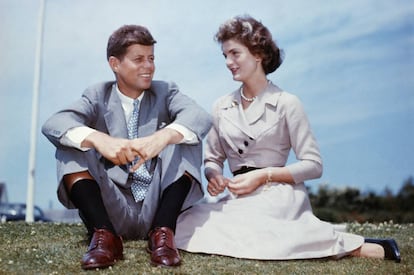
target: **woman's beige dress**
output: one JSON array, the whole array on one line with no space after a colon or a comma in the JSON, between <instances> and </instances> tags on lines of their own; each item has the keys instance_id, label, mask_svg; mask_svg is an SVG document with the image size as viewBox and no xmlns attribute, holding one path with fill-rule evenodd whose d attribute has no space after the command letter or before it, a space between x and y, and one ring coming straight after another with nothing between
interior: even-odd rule
<instances>
[{"instance_id":1,"label":"woman's beige dress","mask_svg":"<svg viewBox=\"0 0 414 275\"><path fill-rule=\"evenodd\" d=\"M237 197L227 195L215 203L202 203L192 207L179 216L176 231L176 243L178 248L186 251L230 256L240 258L272 260L318 258L331 256L340 257L345 255L361 246L364 240L361 236L338 231L329 223L320 220L313 214L304 181L320 177L322 172L322 163L318 147L301 103L297 97L282 90L270 82L265 91L246 109L242 109L239 90L221 98L215 104L213 113L214 125L207 138L205 153L205 167L223 172L223 164L226 159L231 171L235 171L244 166L264 168L265 167L287 167L295 180L295 184L287 184L276 182L264 185L251 194ZM286 165L290 149L296 154L297 162Z\"/></svg>"}]
</instances>

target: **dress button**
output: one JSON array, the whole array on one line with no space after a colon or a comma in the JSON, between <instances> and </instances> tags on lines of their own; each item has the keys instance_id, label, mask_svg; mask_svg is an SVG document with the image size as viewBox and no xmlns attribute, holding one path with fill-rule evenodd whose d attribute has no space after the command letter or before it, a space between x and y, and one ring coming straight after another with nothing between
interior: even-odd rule
<instances>
[{"instance_id":1,"label":"dress button","mask_svg":"<svg viewBox=\"0 0 414 275\"><path fill-rule=\"evenodd\" d=\"M239 149L238 152L239 154L243 154L243 150L241 149Z\"/></svg>"},{"instance_id":2,"label":"dress button","mask_svg":"<svg viewBox=\"0 0 414 275\"><path fill-rule=\"evenodd\" d=\"M244 145L247 147L249 145L248 141L244 141Z\"/></svg>"}]
</instances>

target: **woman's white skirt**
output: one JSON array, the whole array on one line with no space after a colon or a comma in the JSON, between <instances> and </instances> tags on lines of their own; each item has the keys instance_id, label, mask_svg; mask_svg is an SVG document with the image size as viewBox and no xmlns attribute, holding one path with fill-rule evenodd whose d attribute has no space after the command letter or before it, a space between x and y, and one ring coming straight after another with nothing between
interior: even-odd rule
<instances>
[{"instance_id":1,"label":"woman's white skirt","mask_svg":"<svg viewBox=\"0 0 414 275\"><path fill-rule=\"evenodd\" d=\"M236 198L229 195L215 203L204 203L196 205L182 213L178 218L175 239L178 248L191 252L224 255L240 258L270 260L301 259L329 257L330 256L341 257L348 254L362 245L364 241L364 237L344 232L336 231L332 224L319 220L312 212L307 191L304 184L286 184L274 183L258 188L254 193Z\"/></svg>"}]
</instances>

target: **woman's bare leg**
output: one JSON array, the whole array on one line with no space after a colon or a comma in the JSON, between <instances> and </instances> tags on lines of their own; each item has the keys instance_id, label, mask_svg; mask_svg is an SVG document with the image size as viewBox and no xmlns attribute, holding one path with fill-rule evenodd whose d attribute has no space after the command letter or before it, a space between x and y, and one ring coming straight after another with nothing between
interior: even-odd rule
<instances>
[{"instance_id":1,"label":"woman's bare leg","mask_svg":"<svg viewBox=\"0 0 414 275\"><path fill-rule=\"evenodd\" d=\"M376 258L379 258L384 259L385 255L385 253L384 249L381 245L372 243L363 243L363 245L357 249L353 251L350 255L356 257Z\"/></svg>"}]
</instances>

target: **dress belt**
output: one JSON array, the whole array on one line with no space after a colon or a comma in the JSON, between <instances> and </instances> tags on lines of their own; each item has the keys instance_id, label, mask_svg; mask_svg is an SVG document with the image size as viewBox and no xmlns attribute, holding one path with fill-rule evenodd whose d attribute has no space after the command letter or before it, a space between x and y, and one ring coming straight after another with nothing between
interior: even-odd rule
<instances>
[{"instance_id":1,"label":"dress belt","mask_svg":"<svg viewBox=\"0 0 414 275\"><path fill-rule=\"evenodd\" d=\"M262 168L252 167L246 166L242 166L241 168L233 172L232 171L233 175L233 176L240 175L238 174L242 174L255 170L260 169Z\"/></svg>"}]
</instances>

